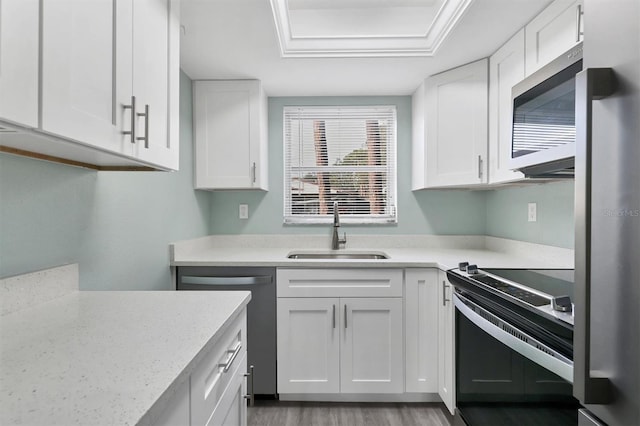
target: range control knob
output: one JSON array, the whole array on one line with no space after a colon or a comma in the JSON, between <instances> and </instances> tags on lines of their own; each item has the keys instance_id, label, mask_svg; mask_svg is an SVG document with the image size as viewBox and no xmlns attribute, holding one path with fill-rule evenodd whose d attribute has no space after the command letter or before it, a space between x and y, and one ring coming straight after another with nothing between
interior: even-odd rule
<instances>
[{"instance_id":1,"label":"range control knob","mask_svg":"<svg viewBox=\"0 0 640 426\"><path fill-rule=\"evenodd\" d=\"M572 312L572 305L571 300L569 296L557 296L552 299L552 306L554 310L562 312Z\"/></svg>"},{"instance_id":2,"label":"range control knob","mask_svg":"<svg viewBox=\"0 0 640 426\"><path fill-rule=\"evenodd\" d=\"M462 271L467 271L467 268L469 264L469 262L460 262L459 265L459 270Z\"/></svg>"},{"instance_id":3,"label":"range control knob","mask_svg":"<svg viewBox=\"0 0 640 426\"><path fill-rule=\"evenodd\" d=\"M468 265L466 269L467 273L471 275L479 274L478 266L474 264L470 264L472 265Z\"/></svg>"}]
</instances>

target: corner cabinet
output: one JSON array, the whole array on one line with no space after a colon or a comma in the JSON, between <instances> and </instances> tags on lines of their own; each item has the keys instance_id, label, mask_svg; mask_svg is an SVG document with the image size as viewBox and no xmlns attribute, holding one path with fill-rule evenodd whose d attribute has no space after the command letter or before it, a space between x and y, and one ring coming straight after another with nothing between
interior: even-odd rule
<instances>
[{"instance_id":1,"label":"corner cabinet","mask_svg":"<svg viewBox=\"0 0 640 426\"><path fill-rule=\"evenodd\" d=\"M241 189L268 190L267 113L267 100L259 80L203 80L193 82L195 153L195 188L208 190Z\"/></svg>"},{"instance_id":2,"label":"corner cabinet","mask_svg":"<svg viewBox=\"0 0 640 426\"><path fill-rule=\"evenodd\" d=\"M584 24L583 13L584 0L555 0L525 27L526 53L526 76L530 75L583 40L583 28Z\"/></svg>"},{"instance_id":3,"label":"corner cabinet","mask_svg":"<svg viewBox=\"0 0 640 426\"><path fill-rule=\"evenodd\" d=\"M510 170L509 163L511 156L513 108L512 95L512 87L525 77L525 43L524 28L517 33L489 58L489 158L488 171L489 183L501 183L521 180L525 177L522 173Z\"/></svg>"},{"instance_id":4,"label":"corner cabinet","mask_svg":"<svg viewBox=\"0 0 640 426\"><path fill-rule=\"evenodd\" d=\"M402 270L378 269L374 270L354 269L278 269L277 274L278 392L283 400L296 394L362 394L373 393L398 394L404 392Z\"/></svg>"},{"instance_id":5,"label":"corner cabinet","mask_svg":"<svg viewBox=\"0 0 640 426\"><path fill-rule=\"evenodd\" d=\"M439 187L461 186L465 187L487 183L487 170L488 76L488 59L483 59L427 78L413 95L413 165L412 190Z\"/></svg>"},{"instance_id":6,"label":"corner cabinet","mask_svg":"<svg viewBox=\"0 0 640 426\"><path fill-rule=\"evenodd\" d=\"M19 125L14 128L9 126L0 139L3 151L10 152L99 169L115 169L143 167L170 170L178 170L179 141L177 124L179 95L179 0L118 0L99 2L74 2L52 0L40 3L39 30L41 45L40 67L41 97L37 122L33 118L14 120L0 109L0 120ZM25 70L27 79L33 70L31 54L10 64L16 69ZM29 40L5 39L1 42L10 44L7 55ZM16 1L2 2L3 11L10 5ZM18 31L10 27L1 31Z\"/></svg>"}]
</instances>

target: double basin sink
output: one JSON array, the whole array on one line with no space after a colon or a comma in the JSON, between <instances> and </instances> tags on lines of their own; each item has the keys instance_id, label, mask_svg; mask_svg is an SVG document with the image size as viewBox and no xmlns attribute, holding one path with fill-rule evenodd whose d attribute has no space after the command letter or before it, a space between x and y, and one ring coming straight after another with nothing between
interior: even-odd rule
<instances>
[{"instance_id":1,"label":"double basin sink","mask_svg":"<svg viewBox=\"0 0 640 426\"><path fill-rule=\"evenodd\" d=\"M336 260L340 259L349 260L372 260L389 259L388 255L382 252L354 251L301 251L297 252L292 252L287 255L287 258L291 259L308 260L318 259L323 260Z\"/></svg>"}]
</instances>

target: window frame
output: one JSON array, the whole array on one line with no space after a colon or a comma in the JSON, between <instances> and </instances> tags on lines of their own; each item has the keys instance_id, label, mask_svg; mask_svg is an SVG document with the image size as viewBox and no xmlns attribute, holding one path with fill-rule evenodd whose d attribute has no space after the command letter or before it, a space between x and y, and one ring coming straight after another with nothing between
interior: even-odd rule
<instances>
[{"instance_id":1,"label":"window frame","mask_svg":"<svg viewBox=\"0 0 640 426\"><path fill-rule=\"evenodd\" d=\"M397 106L393 104L386 105L291 105L283 107L283 187L284 191L283 202L283 224L288 225L305 225L328 224L333 223L333 208L329 206L327 214L293 214L293 196L292 185L293 169L328 173L335 172L353 172L357 173L376 172L384 174L386 183L384 194L387 210L382 214L377 215L367 214L341 214L340 223L352 225L386 225L397 224L398 220L397 202L397 177L398 173L397 154L397 131L398 125ZM369 110L374 111L378 109L386 110L392 118L391 132L386 132L386 160L384 165L364 166L349 166L339 165L317 166L294 166L290 164L291 145L294 141L287 135L288 125L288 112L306 109L320 110L324 109L336 112L340 110Z\"/></svg>"}]
</instances>

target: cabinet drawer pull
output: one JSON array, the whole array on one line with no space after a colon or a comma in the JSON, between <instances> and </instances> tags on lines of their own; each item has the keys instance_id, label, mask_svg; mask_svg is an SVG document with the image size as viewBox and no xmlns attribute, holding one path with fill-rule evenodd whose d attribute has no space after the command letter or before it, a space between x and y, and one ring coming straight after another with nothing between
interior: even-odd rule
<instances>
[{"instance_id":1,"label":"cabinet drawer pull","mask_svg":"<svg viewBox=\"0 0 640 426\"><path fill-rule=\"evenodd\" d=\"M242 343L238 342L235 348L231 350L228 350L227 353L231 353L232 354L226 363L221 363L217 366L223 368L223 373L224 373L228 372L235 359L241 350L242 348Z\"/></svg>"},{"instance_id":2,"label":"cabinet drawer pull","mask_svg":"<svg viewBox=\"0 0 640 426\"><path fill-rule=\"evenodd\" d=\"M256 183L256 178L257 180L256 173L256 164L257 163L253 162L252 169L252 183Z\"/></svg>"},{"instance_id":3,"label":"cabinet drawer pull","mask_svg":"<svg viewBox=\"0 0 640 426\"><path fill-rule=\"evenodd\" d=\"M582 5L578 4L576 8L576 37L575 41L579 43L583 34L581 30L582 17L583 17Z\"/></svg>"},{"instance_id":4,"label":"cabinet drawer pull","mask_svg":"<svg viewBox=\"0 0 640 426\"><path fill-rule=\"evenodd\" d=\"M149 106L147 103L145 106L145 112L143 113L137 113L137 116L144 117L145 117L145 132L144 137L137 137L136 140L139 140L144 141L144 145L148 150L149 146Z\"/></svg>"},{"instance_id":5,"label":"cabinet drawer pull","mask_svg":"<svg viewBox=\"0 0 640 426\"><path fill-rule=\"evenodd\" d=\"M345 303L344 308L344 327L346 331L348 325L347 324L347 306Z\"/></svg>"},{"instance_id":6,"label":"cabinet drawer pull","mask_svg":"<svg viewBox=\"0 0 640 426\"><path fill-rule=\"evenodd\" d=\"M335 329L336 327L336 307L334 303L332 306L332 328Z\"/></svg>"},{"instance_id":7,"label":"cabinet drawer pull","mask_svg":"<svg viewBox=\"0 0 640 426\"><path fill-rule=\"evenodd\" d=\"M248 385L252 391L243 397L248 400L250 406L254 406L255 397L254 384L254 366L250 364L249 369L249 373L245 373L244 376L248 378Z\"/></svg>"},{"instance_id":8,"label":"cabinet drawer pull","mask_svg":"<svg viewBox=\"0 0 640 426\"><path fill-rule=\"evenodd\" d=\"M136 136L135 132L136 126L136 100L135 96L131 96L131 105L124 105L123 107L125 110L130 109L131 111L130 115L131 119L131 131L123 131L122 133L126 135L131 135L131 143L136 143Z\"/></svg>"},{"instance_id":9,"label":"cabinet drawer pull","mask_svg":"<svg viewBox=\"0 0 640 426\"><path fill-rule=\"evenodd\" d=\"M445 306L446 306L446 302L450 301L450 299L446 298L446 288L450 287L447 285L445 280L443 280L442 283L442 305Z\"/></svg>"},{"instance_id":10,"label":"cabinet drawer pull","mask_svg":"<svg viewBox=\"0 0 640 426\"><path fill-rule=\"evenodd\" d=\"M478 155L478 178L481 179L482 179L483 173L483 168L482 170L483 164L482 156L480 155Z\"/></svg>"}]
</instances>

